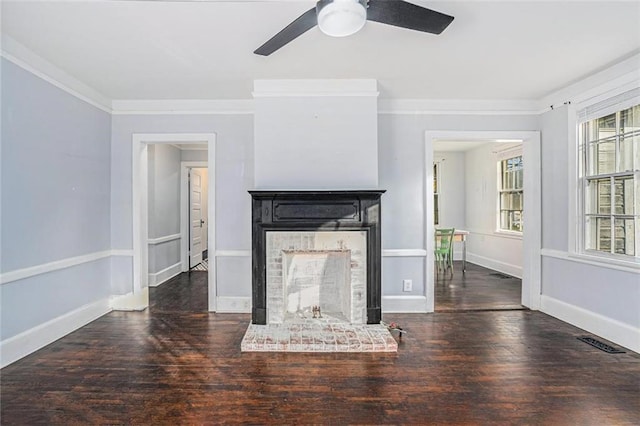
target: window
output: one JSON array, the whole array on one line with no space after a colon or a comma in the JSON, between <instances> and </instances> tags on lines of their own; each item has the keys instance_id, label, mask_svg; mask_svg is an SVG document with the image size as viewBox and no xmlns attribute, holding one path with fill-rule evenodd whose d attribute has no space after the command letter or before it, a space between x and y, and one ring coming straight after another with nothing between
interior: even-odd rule
<instances>
[{"instance_id":1,"label":"window","mask_svg":"<svg viewBox=\"0 0 640 426\"><path fill-rule=\"evenodd\" d=\"M638 257L639 247L638 229L640 220L640 104L580 123L578 133L581 150L581 171L583 198L584 249L588 251L608 253L613 255Z\"/></svg>"},{"instance_id":2,"label":"window","mask_svg":"<svg viewBox=\"0 0 640 426\"><path fill-rule=\"evenodd\" d=\"M437 225L439 224L439 170L438 163L433 163L433 181L434 185L433 189L434 195L434 224Z\"/></svg>"},{"instance_id":3,"label":"window","mask_svg":"<svg viewBox=\"0 0 640 426\"><path fill-rule=\"evenodd\" d=\"M518 156L505 159L499 162L499 230L506 231L523 232L523 156Z\"/></svg>"}]
</instances>

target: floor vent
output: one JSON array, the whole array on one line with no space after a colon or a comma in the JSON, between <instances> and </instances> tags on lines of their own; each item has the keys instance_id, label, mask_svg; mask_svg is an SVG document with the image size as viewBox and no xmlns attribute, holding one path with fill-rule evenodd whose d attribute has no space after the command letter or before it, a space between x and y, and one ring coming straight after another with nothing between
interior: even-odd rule
<instances>
[{"instance_id":1,"label":"floor vent","mask_svg":"<svg viewBox=\"0 0 640 426\"><path fill-rule=\"evenodd\" d=\"M514 278L510 276L502 273L494 272L496 273L491 273L488 275L502 279L509 279Z\"/></svg>"},{"instance_id":2,"label":"floor vent","mask_svg":"<svg viewBox=\"0 0 640 426\"><path fill-rule=\"evenodd\" d=\"M591 337L585 336L581 336L583 337L578 337L578 339L595 347L605 352L613 354L624 353L626 352L615 348L614 347L600 341Z\"/></svg>"}]
</instances>

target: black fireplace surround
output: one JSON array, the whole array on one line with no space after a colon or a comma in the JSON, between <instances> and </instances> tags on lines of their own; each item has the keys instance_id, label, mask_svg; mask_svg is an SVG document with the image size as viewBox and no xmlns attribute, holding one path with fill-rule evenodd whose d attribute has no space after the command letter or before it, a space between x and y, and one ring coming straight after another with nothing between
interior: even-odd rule
<instances>
[{"instance_id":1,"label":"black fireplace surround","mask_svg":"<svg viewBox=\"0 0 640 426\"><path fill-rule=\"evenodd\" d=\"M266 261L266 232L273 231L366 231L367 256L366 279L366 288L367 324L379 324L381 320L381 222L380 199L385 190L355 190L353 191L249 191L252 197L252 324L266 324L267 316Z\"/></svg>"}]
</instances>

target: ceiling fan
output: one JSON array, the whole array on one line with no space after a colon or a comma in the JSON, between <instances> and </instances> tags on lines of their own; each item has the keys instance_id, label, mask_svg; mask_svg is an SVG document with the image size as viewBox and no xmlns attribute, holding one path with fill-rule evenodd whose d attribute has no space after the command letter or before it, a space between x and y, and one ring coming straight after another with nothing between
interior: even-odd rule
<instances>
[{"instance_id":1,"label":"ceiling fan","mask_svg":"<svg viewBox=\"0 0 640 426\"><path fill-rule=\"evenodd\" d=\"M341 37L353 34L360 30L367 20L428 33L439 34L453 21L454 17L401 0L319 0L315 7L307 11L253 52L266 57L317 25L323 33L336 37Z\"/></svg>"}]
</instances>

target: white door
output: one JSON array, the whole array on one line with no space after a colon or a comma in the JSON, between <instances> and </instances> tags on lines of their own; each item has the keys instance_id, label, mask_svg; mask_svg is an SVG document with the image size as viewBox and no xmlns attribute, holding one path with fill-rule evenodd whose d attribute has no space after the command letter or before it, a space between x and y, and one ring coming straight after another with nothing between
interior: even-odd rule
<instances>
[{"instance_id":1,"label":"white door","mask_svg":"<svg viewBox=\"0 0 640 426\"><path fill-rule=\"evenodd\" d=\"M203 240L202 242L204 220L202 216L202 174L197 169L190 169L190 179L189 177L190 187L190 241L189 264L189 269L202 262Z\"/></svg>"}]
</instances>

